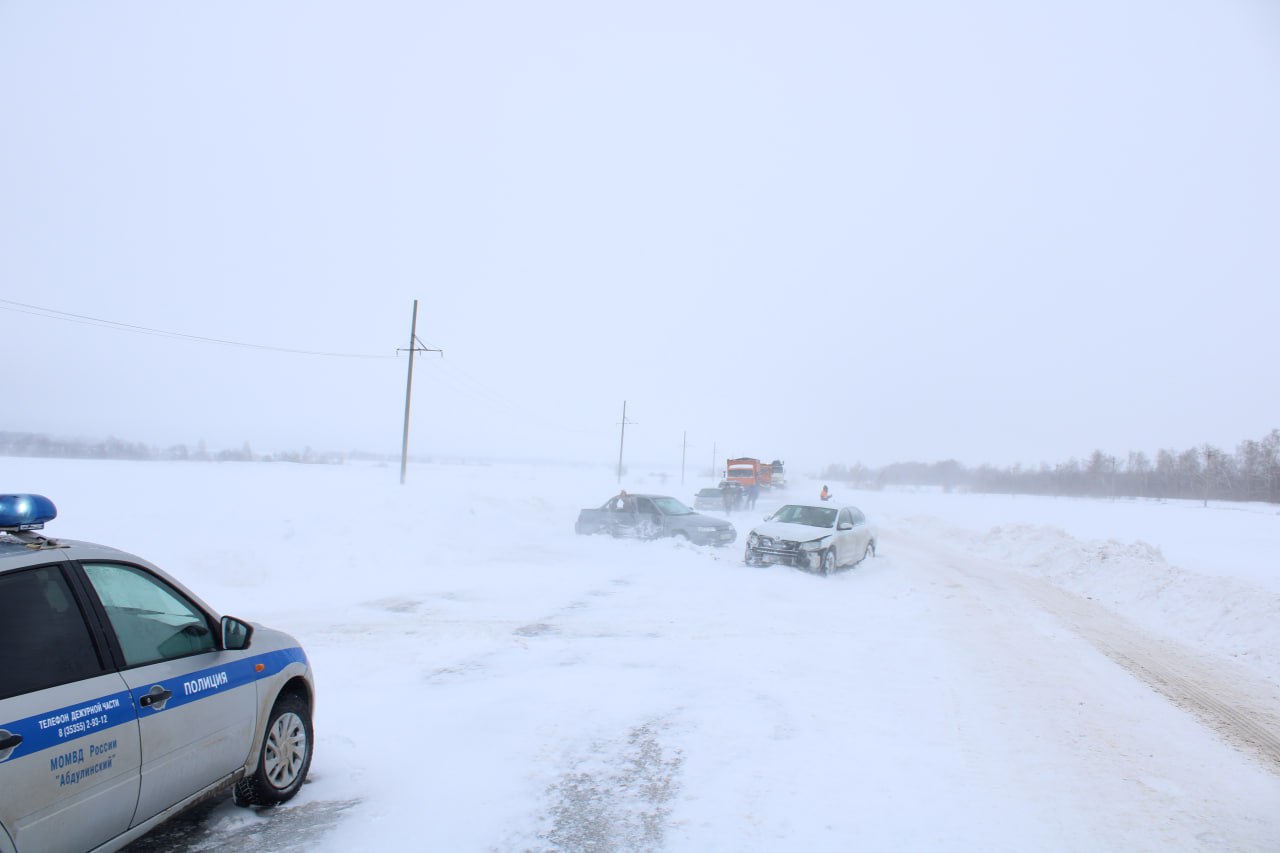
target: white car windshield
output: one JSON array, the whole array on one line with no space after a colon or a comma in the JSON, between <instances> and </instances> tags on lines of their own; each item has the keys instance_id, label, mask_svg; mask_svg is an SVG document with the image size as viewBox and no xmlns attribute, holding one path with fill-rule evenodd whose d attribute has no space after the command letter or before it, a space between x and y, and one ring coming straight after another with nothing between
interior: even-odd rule
<instances>
[{"instance_id":1,"label":"white car windshield","mask_svg":"<svg viewBox=\"0 0 1280 853\"><path fill-rule=\"evenodd\" d=\"M830 528L834 526L838 510L831 508L813 507L797 505L784 505L769 519L772 521L786 523L794 523L817 527Z\"/></svg>"},{"instance_id":2,"label":"white car windshield","mask_svg":"<svg viewBox=\"0 0 1280 853\"><path fill-rule=\"evenodd\" d=\"M693 511L678 500L670 497L661 497L659 498L654 498L653 502L664 515L673 516L692 514Z\"/></svg>"}]
</instances>

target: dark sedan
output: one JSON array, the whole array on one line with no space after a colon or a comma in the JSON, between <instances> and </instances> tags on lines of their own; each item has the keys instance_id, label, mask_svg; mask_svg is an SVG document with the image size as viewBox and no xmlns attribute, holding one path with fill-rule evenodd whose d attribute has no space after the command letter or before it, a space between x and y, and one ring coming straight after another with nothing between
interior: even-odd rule
<instances>
[{"instance_id":1,"label":"dark sedan","mask_svg":"<svg viewBox=\"0 0 1280 853\"><path fill-rule=\"evenodd\" d=\"M623 493L610 499L600 507L581 510L574 531L579 534L607 533L617 537L630 537L648 539L663 537L680 537L694 543L723 546L733 543L736 538L736 530L728 521L695 512L674 497L644 494L634 495Z\"/></svg>"}]
</instances>

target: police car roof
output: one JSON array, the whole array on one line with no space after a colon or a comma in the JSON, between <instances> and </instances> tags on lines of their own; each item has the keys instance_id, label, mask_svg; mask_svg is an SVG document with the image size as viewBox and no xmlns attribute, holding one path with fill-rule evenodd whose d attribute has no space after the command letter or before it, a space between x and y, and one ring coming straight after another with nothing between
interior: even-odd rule
<instances>
[{"instance_id":1,"label":"police car roof","mask_svg":"<svg viewBox=\"0 0 1280 853\"><path fill-rule=\"evenodd\" d=\"M0 532L0 571L22 566L49 562L51 552L72 559L89 559L94 558L137 562L142 560L138 556L113 547L85 541L37 536L28 538Z\"/></svg>"}]
</instances>

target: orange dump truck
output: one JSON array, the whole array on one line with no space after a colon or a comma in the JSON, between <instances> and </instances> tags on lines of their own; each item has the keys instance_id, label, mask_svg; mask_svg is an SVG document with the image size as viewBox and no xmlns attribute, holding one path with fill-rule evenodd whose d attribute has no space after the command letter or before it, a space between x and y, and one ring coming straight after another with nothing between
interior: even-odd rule
<instances>
[{"instance_id":1,"label":"orange dump truck","mask_svg":"<svg viewBox=\"0 0 1280 853\"><path fill-rule=\"evenodd\" d=\"M745 488L755 485L765 488L771 487L772 473L772 466L755 458L744 457L728 459L726 463L726 479L737 483Z\"/></svg>"}]
</instances>

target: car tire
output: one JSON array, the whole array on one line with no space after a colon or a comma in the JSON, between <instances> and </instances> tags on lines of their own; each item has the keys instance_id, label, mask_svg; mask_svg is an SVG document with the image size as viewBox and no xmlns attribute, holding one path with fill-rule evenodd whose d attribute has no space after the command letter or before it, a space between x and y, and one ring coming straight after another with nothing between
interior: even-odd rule
<instances>
[{"instance_id":1,"label":"car tire","mask_svg":"<svg viewBox=\"0 0 1280 853\"><path fill-rule=\"evenodd\" d=\"M874 540L869 541L863 557L863 560L875 557L875 544Z\"/></svg>"},{"instance_id":2,"label":"car tire","mask_svg":"<svg viewBox=\"0 0 1280 853\"><path fill-rule=\"evenodd\" d=\"M819 570L821 575L828 576L834 573L836 569L836 559L835 548L833 547L823 552L821 559Z\"/></svg>"},{"instance_id":3,"label":"car tire","mask_svg":"<svg viewBox=\"0 0 1280 853\"><path fill-rule=\"evenodd\" d=\"M257 768L253 774L238 782L233 788L233 799L238 806L271 806L286 802L296 794L305 781L312 758L314 737L309 705L304 698L291 694L280 697L273 707L267 721Z\"/></svg>"}]
</instances>

